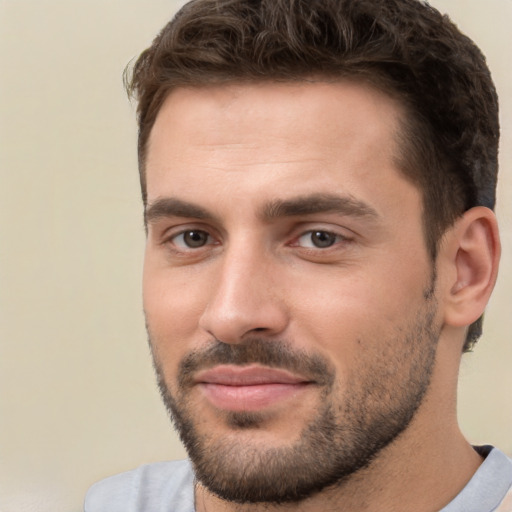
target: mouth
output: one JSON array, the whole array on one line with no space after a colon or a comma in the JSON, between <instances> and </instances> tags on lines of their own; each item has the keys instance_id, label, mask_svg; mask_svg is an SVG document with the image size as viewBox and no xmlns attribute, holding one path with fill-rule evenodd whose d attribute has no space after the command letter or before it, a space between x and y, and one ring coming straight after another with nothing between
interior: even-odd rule
<instances>
[{"instance_id":1,"label":"mouth","mask_svg":"<svg viewBox=\"0 0 512 512\"><path fill-rule=\"evenodd\" d=\"M198 373L194 380L206 399L216 408L231 411L259 411L295 397L311 386L314 382L298 375L293 374L285 370L254 365L246 366L221 365Z\"/></svg>"}]
</instances>

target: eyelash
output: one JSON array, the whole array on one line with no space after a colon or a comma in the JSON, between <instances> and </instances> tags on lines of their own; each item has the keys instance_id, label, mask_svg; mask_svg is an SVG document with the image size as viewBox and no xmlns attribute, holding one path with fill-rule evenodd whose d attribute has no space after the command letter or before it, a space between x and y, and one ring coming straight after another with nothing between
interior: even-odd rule
<instances>
[{"instance_id":1,"label":"eyelash","mask_svg":"<svg viewBox=\"0 0 512 512\"><path fill-rule=\"evenodd\" d=\"M286 245L290 247L297 247L306 251L326 252L333 247L341 243L349 243L351 238L327 229L310 229L303 232ZM178 253L189 252L197 252L206 247L219 244L213 236L207 230L198 228L189 228L173 234L164 240L164 244L172 244L174 252ZM188 235L195 236L196 240L199 245L193 246L194 241L193 239L187 243L184 238ZM309 237L310 245L301 245L301 240ZM316 243L312 240L315 235L317 239ZM176 242L180 237L182 237L182 241ZM324 243L324 246L319 246Z\"/></svg>"},{"instance_id":2,"label":"eyelash","mask_svg":"<svg viewBox=\"0 0 512 512\"><path fill-rule=\"evenodd\" d=\"M290 246L295 247L299 247L310 250L315 250L326 251L337 244L351 241L348 237L335 232L323 229L313 229L304 232L291 243ZM306 237L310 237L311 245L308 246L300 245L300 240ZM317 236L317 241L321 244L325 243L327 244L322 246L316 245L313 241L313 237ZM324 239L327 235L327 240Z\"/></svg>"},{"instance_id":3,"label":"eyelash","mask_svg":"<svg viewBox=\"0 0 512 512\"><path fill-rule=\"evenodd\" d=\"M203 248L208 245L217 245L216 243L212 244L211 241L216 239L206 230L197 228L189 228L173 234L165 239L164 243L168 244L169 243L175 246L178 252L181 251L195 251ZM183 240L182 243L176 243L176 240L180 237L184 238L188 235L193 234L205 236L205 243L201 245L195 247L187 246L186 242Z\"/></svg>"}]
</instances>

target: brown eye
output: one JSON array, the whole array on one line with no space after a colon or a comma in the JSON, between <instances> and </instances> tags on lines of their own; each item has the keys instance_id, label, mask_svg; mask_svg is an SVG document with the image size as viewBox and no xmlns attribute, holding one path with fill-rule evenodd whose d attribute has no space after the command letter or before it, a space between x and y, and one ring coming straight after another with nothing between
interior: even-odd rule
<instances>
[{"instance_id":1,"label":"brown eye","mask_svg":"<svg viewBox=\"0 0 512 512\"><path fill-rule=\"evenodd\" d=\"M336 241L336 235L327 232L321 231L316 231L311 233L311 240L312 244L319 248L324 248L332 246Z\"/></svg>"},{"instance_id":2,"label":"brown eye","mask_svg":"<svg viewBox=\"0 0 512 512\"><path fill-rule=\"evenodd\" d=\"M337 234L326 231L318 230L314 230L303 234L298 240L298 245L302 247L311 248L317 248L321 249L330 247L339 241L343 239L343 237Z\"/></svg>"},{"instance_id":3,"label":"brown eye","mask_svg":"<svg viewBox=\"0 0 512 512\"><path fill-rule=\"evenodd\" d=\"M188 230L177 235L173 237L172 242L177 246L181 248L188 249L195 249L200 248L206 245L211 242L211 237L207 232L200 230Z\"/></svg>"}]
</instances>

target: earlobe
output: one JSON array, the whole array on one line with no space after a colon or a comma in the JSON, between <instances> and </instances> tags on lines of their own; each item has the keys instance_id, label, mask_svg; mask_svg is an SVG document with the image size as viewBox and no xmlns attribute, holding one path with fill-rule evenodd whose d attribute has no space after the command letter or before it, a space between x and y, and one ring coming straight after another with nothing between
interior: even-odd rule
<instances>
[{"instance_id":1,"label":"earlobe","mask_svg":"<svg viewBox=\"0 0 512 512\"><path fill-rule=\"evenodd\" d=\"M495 214L490 209L483 207L476 207L467 211L456 223L450 231L448 236L447 247L448 252L446 262L450 265L452 270L449 274L451 276L446 296L445 319L445 324L458 327L468 326L479 318L483 313L495 284L497 275L500 255L500 245L499 236Z\"/></svg>"}]
</instances>

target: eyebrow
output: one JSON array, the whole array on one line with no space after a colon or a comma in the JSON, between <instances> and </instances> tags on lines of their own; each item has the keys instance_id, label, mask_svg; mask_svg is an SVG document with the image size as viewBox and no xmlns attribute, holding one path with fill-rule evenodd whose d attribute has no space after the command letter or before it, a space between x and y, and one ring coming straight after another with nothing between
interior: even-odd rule
<instances>
[{"instance_id":1,"label":"eyebrow","mask_svg":"<svg viewBox=\"0 0 512 512\"><path fill-rule=\"evenodd\" d=\"M145 206L144 218L145 224L152 223L162 218L171 217L180 217L193 218L203 220L215 220L215 216L203 208L197 205L171 197L158 198L153 204Z\"/></svg>"},{"instance_id":2,"label":"eyebrow","mask_svg":"<svg viewBox=\"0 0 512 512\"><path fill-rule=\"evenodd\" d=\"M278 199L267 202L257 216L267 222L278 218L317 214L318 213L335 213L347 216L375 219L379 217L378 212L367 204L351 196L331 194L313 194L284 200ZM146 207L144 215L145 225L152 223L162 218L173 217L182 217L214 221L218 218L207 210L195 204L172 197L163 197Z\"/></svg>"},{"instance_id":3,"label":"eyebrow","mask_svg":"<svg viewBox=\"0 0 512 512\"><path fill-rule=\"evenodd\" d=\"M377 219L379 216L376 210L366 203L355 198L349 195L323 194L314 194L285 200L275 200L268 203L264 208L262 212L261 217L267 220L271 220L276 218L306 215L310 215L318 213L335 213L347 216Z\"/></svg>"}]
</instances>

